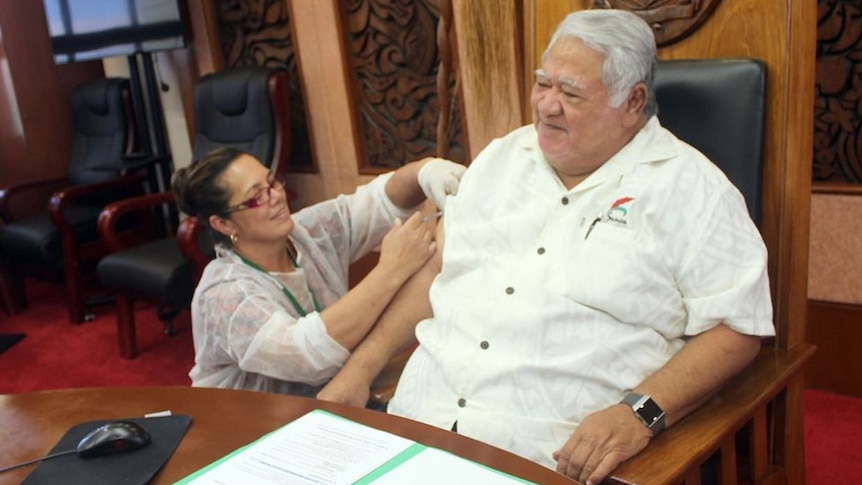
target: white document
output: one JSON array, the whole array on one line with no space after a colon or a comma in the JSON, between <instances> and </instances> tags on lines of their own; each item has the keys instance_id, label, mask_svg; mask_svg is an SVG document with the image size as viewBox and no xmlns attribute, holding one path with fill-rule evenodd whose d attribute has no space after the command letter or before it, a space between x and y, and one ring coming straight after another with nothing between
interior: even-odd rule
<instances>
[{"instance_id":1,"label":"white document","mask_svg":"<svg viewBox=\"0 0 862 485\"><path fill-rule=\"evenodd\" d=\"M488 468L445 451L434 448L426 448L408 460L372 481L373 485L439 485L443 483L447 485L510 485L531 483Z\"/></svg>"},{"instance_id":2,"label":"white document","mask_svg":"<svg viewBox=\"0 0 862 485\"><path fill-rule=\"evenodd\" d=\"M413 441L320 411L314 411L303 416L224 459L179 483L199 485L255 484L312 485L351 485L412 445Z\"/></svg>"},{"instance_id":3,"label":"white document","mask_svg":"<svg viewBox=\"0 0 862 485\"><path fill-rule=\"evenodd\" d=\"M430 448L402 437L361 424L321 410L315 410L179 481L176 485L243 485L247 484L298 485L440 485L508 485L533 483L491 469L436 448Z\"/></svg>"}]
</instances>

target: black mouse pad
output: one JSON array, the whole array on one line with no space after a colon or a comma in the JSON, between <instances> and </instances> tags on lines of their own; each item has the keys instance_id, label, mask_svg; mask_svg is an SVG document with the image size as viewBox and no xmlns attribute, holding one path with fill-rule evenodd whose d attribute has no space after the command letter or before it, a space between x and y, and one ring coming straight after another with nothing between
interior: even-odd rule
<instances>
[{"instance_id":1,"label":"black mouse pad","mask_svg":"<svg viewBox=\"0 0 862 485\"><path fill-rule=\"evenodd\" d=\"M175 415L162 417L102 420L81 423L69 429L49 454L75 449L79 441L92 430L104 424L119 421L133 421L148 431L151 436L150 444L135 451L93 458L81 458L75 453L50 459L40 463L37 468L26 477L21 485L64 484L70 485L97 484L144 485L151 481L155 475L167 461L182 439L191 421L191 415Z\"/></svg>"}]
</instances>

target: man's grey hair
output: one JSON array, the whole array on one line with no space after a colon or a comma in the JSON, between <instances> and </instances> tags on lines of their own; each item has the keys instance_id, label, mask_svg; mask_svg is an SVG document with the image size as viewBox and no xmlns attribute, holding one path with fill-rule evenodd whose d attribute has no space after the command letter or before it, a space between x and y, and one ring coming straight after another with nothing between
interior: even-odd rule
<instances>
[{"instance_id":1,"label":"man's grey hair","mask_svg":"<svg viewBox=\"0 0 862 485\"><path fill-rule=\"evenodd\" d=\"M610 98L609 103L612 107L619 107L626 99L635 85L640 82L644 82L648 89L648 98L643 114L648 117L658 112L652 87L656 60L656 47L654 34L648 24L638 16L628 11L607 9L592 9L579 11L569 14L556 29L542 57L543 62L557 41L566 38L577 38L589 47L603 55L602 80L609 91Z\"/></svg>"}]
</instances>

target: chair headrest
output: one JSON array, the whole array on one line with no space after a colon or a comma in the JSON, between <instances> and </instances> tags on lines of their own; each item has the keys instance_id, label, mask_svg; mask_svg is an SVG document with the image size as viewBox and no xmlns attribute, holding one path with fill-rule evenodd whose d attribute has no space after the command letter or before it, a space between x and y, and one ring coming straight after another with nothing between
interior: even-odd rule
<instances>
[{"instance_id":1,"label":"chair headrest","mask_svg":"<svg viewBox=\"0 0 862 485\"><path fill-rule=\"evenodd\" d=\"M744 196L752 219L759 225L761 219L766 87L766 65L758 59L708 59L659 61L653 86L658 105L658 116L663 126L702 152L723 170Z\"/></svg>"},{"instance_id":2,"label":"chair headrest","mask_svg":"<svg viewBox=\"0 0 862 485\"><path fill-rule=\"evenodd\" d=\"M124 78L105 78L89 82L75 88L70 95L71 112L73 120L72 144L67 174L70 184L98 182L115 178L119 172L102 169L107 166L120 166L127 145L129 108L124 95L129 87L129 81Z\"/></svg>"},{"instance_id":3,"label":"chair headrest","mask_svg":"<svg viewBox=\"0 0 862 485\"><path fill-rule=\"evenodd\" d=\"M222 78L219 82L213 83L211 87L212 91L213 101L219 112L227 116L235 116L244 112L248 107L249 90L251 89L251 71L244 70L241 72L232 72Z\"/></svg>"},{"instance_id":4,"label":"chair headrest","mask_svg":"<svg viewBox=\"0 0 862 485\"><path fill-rule=\"evenodd\" d=\"M125 122L125 110L123 104L123 91L128 89L129 80L122 78L106 78L92 81L77 87L70 94L71 111L74 119L74 128L76 132L87 132L95 134L110 133L117 129L118 124Z\"/></svg>"},{"instance_id":5,"label":"chair headrest","mask_svg":"<svg viewBox=\"0 0 862 485\"><path fill-rule=\"evenodd\" d=\"M229 146L241 149L254 155L266 165L271 162L275 144L275 121L270 98L270 80L275 72L285 68L275 67L245 66L212 73L203 77L195 88L194 98L195 108L196 131L193 150L194 158L198 158L216 147Z\"/></svg>"}]
</instances>

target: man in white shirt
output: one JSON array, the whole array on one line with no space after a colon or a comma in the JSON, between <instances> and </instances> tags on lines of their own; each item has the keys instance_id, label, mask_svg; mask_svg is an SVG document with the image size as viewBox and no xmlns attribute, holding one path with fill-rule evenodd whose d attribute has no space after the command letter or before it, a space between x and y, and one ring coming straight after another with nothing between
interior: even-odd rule
<instances>
[{"instance_id":1,"label":"man in white shirt","mask_svg":"<svg viewBox=\"0 0 862 485\"><path fill-rule=\"evenodd\" d=\"M405 367L387 411L458 432L519 454L588 484L597 484L622 461L642 450L654 435L692 411L757 355L761 337L774 335L764 243L748 215L742 195L707 158L660 126L651 87L656 45L648 24L626 11L590 10L570 14L559 27L543 57L530 98L535 122L494 141L475 159L463 177L456 196L448 198L438 238L438 253L443 255L418 273L392 304L370 335L320 397L364 406L371 380L394 352L413 339L413 321L419 345ZM420 297L430 284L430 303Z\"/></svg>"}]
</instances>

